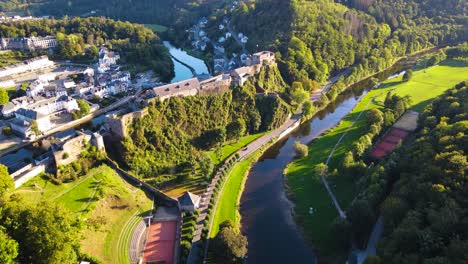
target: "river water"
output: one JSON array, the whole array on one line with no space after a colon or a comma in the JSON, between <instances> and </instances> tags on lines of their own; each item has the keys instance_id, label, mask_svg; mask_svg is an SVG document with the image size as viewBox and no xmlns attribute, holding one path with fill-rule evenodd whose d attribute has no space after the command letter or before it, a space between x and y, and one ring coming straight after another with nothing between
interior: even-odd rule
<instances>
[{"instance_id":1,"label":"river water","mask_svg":"<svg viewBox=\"0 0 468 264\"><path fill-rule=\"evenodd\" d=\"M168 41L163 41L163 43L169 50L170 54L178 60L192 67L197 75L205 74L209 74L209 71L204 61L200 59L194 57L188 54L187 52L175 47ZM192 78L194 77L192 72L188 67L177 61L172 58L174 65L175 77L171 81L172 83Z\"/></svg>"},{"instance_id":2,"label":"river water","mask_svg":"<svg viewBox=\"0 0 468 264\"><path fill-rule=\"evenodd\" d=\"M283 169L293 160L295 153L292 145L297 141L306 144L329 129L337 125L356 105L374 83L368 78L349 89L341 95L324 110L320 112L311 120L303 124L287 138L282 140L267 150L253 167L249 173L240 202L240 208L242 231L248 238L248 254L247 263L252 264L299 263L316 263L316 258L312 249L304 240L292 216L293 204L287 199L284 187ZM405 65L406 60L373 77L383 80L392 74L401 70Z\"/></svg>"},{"instance_id":3,"label":"river water","mask_svg":"<svg viewBox=\"0 0 468 264\"><path fill-rule=\"evenodd\" d=\"M295 154L293 147L294 142L308 143L328 129L337 125L343 117L347 115L359 101L362 95L356 95L352 93L348 93L337 98L336 109L332 106L318 114L315 118L300 126L300 128L286 139L279 142L269 149L263 155L250 171L240 203L240 212L242 216L242 232L248 236L248 263L315 263L315 257L310 247L306 244L297 227L292 216L292 205L286 196L283 185L283 170L287 164L291 162Z\"/></svg>"}]
</instances>

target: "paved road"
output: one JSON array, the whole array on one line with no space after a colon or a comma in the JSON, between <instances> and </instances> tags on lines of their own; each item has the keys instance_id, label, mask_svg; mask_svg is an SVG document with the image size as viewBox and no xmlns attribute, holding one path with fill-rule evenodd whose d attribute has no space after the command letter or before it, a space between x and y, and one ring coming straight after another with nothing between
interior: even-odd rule
<instances>
[{"instance_id":1,"label":"paved road","mask_svg":"<svg viewBox=\"0 0 468 264\"><path fill-rule=\"evenodd\" d=\"M80 125L86 123L90 121L94 118L100 115L104 114L121 106L127 103L131 100L137 97L140 92L137 92L136 95L130 96L125 97L118 101L104 108L98 110L88 115L76 120L74 120L66 124L52 129L47 131L47 132L33 140L29 141L25 141L8 149L4 150L0 152L0 157L16 151L33 143L52 135Z\"/></svg>"},{"instance_id":2,"label":"paved road","mask_svg":"<svg viewBox=\"0 0 468 264\"><path fill-rule=\"evenodd\" d=\"M332 85L336 82L343 76L344 76L348 75L351 71L353 69L349 68L345 70L330 78L328 82L319 89L313 92L310 98L310 100L314 102L318 100L319 100L323 93L325 93L330 89Z\"/></svg>"},{"instance_id":3,"label":"paved road","mask_svg":"<svg viewBox=\"0 0 468 264\"><path fill-rule=\"evenodd\" d=\"M354 254L357 258L357 264L362 264L368 256L374 256L377 254L376 251L376 247L379 240L383 232L384 225L384 221L383 216L380 216L374 226L367 245L366 249L361 251L355 251Z\"/></svg>"}]
</instances>

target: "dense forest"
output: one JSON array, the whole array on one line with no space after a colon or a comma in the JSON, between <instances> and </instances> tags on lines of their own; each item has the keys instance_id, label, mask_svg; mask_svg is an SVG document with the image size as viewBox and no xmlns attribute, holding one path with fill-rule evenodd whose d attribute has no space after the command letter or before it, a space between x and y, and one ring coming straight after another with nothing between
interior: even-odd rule
<instances>
[{"instance_id":1,"label":"dense forest","mask_svg":"<svg viewBox=\"0 0 468 264\"><path fill-rule=\"evenodd\" d=\"M344 166L366 176L358 181L361 192L348 210L348 219L335 224L336 236L346 242L351 237L361 246L365 245L375 219L380 215L384 218L385 227L383 237L377 251L378 256L373 263L466 263L468 259L466 252L468 244L466 185L468 140L468 89L467 82L463 82L448 91L426 108L420 117L417 135L409 139L412 144L404 144L386 160L373 166L366 167L362 161L355 162L351 153L344 160Z\"/></svg>"},{"instance_id":2,"label":"dense forest","mask_svg":"<svg viewBox=\"0 0 468 264\"><path fill-rule=\"evenodd\" d=\"M137 0L133 1L123 0L106 0L102 1L88 0L77 0L73 1L65 0L9 0L0 2L0 12L18 12L30 15L48 15L57 17L61 17L65 15L76 16L103 16L111 18L149 24L156 23L171 26L178 24L187 25L197 20L201 16L206 16L210 14L213 6L222 0L216 0Z\"/></svg>"},{"instance_id":3,"label":"dense forest","mask_svg":"<svg viewBox=\"0 0 468 264\"><path fill-rule=\"evenodd\" d=\"M130 137L123 139L124 158L129 168L138 175L144 177L152 177L157 174L176 173L187 167L193 167L195 162L204 158L201 150L209 150L220 146L225 142L235 140L244 135L265 131L278 127L285 121L289 113L288 107L279 97L267 96L257 96L255 86L248 81L243 87L237 86L225 93L209 96L180 98L176 97L163 101L157 101L148 107L148 115L135 121L131 128ZM155 183L162 183L162 179Z\"/></svg>"},{"instance_id":4,"label":"dense forest","mask_svg":"<svg viewBox=\"0 0 468 264\"><path fill-rule=\"evenodd\" d=\"M282 56L279 60L282 74L288 82L312 79L323 83L332 74L353 66L353 70L347 80L348 84L388 67L394 59L430 47L463 41L467 40L466 16L463 16L463 1L449 1L447 5L439 1L399 1L399 6L393 1L357 1L342 1L345 5L328 0L307 1L303 0L282 1L278 0L243 1L232 14L232 24L239 31L246 33L249 37L248 47L253 51L258 44L261 49L279 50ZM446 5L437 12L437 6Z\"/></svg>"},{"instance_id":5,"label":"dense forest","mask_svg":"<svg viewBox=\"0 0 468 264\"><path fill-rule=\"evenodd\" d=\"M30 20L0 24L0 36L5 37L21 37L53 35L57 36L58 48L55 57L62 59L88 59L92 60L97 58L99 46L105 44L116 50L122 55L121 63L126 65L133 71L141 71L149 69L153 70L160 76L163 81L168 81L174 77L173 64L168 52L157 35L142 25L102 18L93 17L91 18L70 18L66 17L59 20Z\"/></svg>"}]
</instances>

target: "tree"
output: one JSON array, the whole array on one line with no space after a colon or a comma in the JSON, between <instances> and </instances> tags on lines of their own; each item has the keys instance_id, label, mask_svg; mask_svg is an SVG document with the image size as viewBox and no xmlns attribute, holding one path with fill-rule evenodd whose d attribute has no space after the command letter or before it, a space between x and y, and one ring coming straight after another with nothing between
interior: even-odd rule
<instances>
[{"instance_id":1,"label":"tree","mask_svg":"<svg viewBox=\"0 0 468 264\"><path fill-rule=\"evenodd\" d=\"M374 123L382 124L384 120L383 113L378 109L372 109L368 111L367 115L368 123L371 124L376 124Z\"/></svg>"},{"instance_id":2,"label":"tree","mask_svg":"<svg viewBox=\"0 0 468 264\"><path fill-rule=\"evenodd\" d=\"M62 207L46 201L41 202L36 205L26 205L20 201L18 202L10 202L5 205L0 216L0 222L4 223L5 228L12 238L18 242L19 246L19 258L21 263L36 263L43 264L75 263L77 260L77 251L79 248L79 241L80 237L79 230L79 223L75 216Z\"/></svg>"},{"instance_id":3,"label":"tree","mask_svg":"<svg viewBox=\"0 0 468 264\"><path fill-rule=\"evenodd\" d=\"M224 222L220 224L221 229L214 239L213 242L213 250L215 257L217 263L241 263L247 252L247 238L238 232L232 225L232 224Z\"/></svg>"},{"instance_id":4,"label":"tree","mask_svg":"<svg viewBox=\"0 0 468 264\"><path fill-rule=\"evenodd\" d=\"M291 93L291 96L295 103L299 105L303 103L304 101L308 99L309 95L309 93L308 92L303 90L304 89L297 89Z\"/></svg>"},{"instance_id":5,"label":"tree","mask_svg":"<svg viewBox=\"0 0 468 264\"><path fill-rule=\"evenodd\" d=\"M10 126L6 126L2 128L2 134L6 136L7 136L7 137L12 135L12 128Z\"/></svg>"},{"instance_id":6,"label":"tree","mask_svg":"<svg viewBox=\"0 0 468 264\"><path fill-rule=\"evenodd\" d=\"M413 71L410 69L408 69L404 74L402 78L402 79L404 82L408 82L413 76Z\"/></svg>"},{"instance_id":7,"label":"tree","mask_svg":"<svg viewBox=\"0 0 468 264\"><path fill-rule=\"evenodd\" d=\"M34 121L31 121L31 129L35 136L36 134L36 136L40 135L40 131L38 127L38 125L36 120L32 120Z\"/></svg>"},{"instance_id":8,"label":"tree","mask_svg":"<svg viewBox=\"0 0 468 264\"><path fill-rule=\"evenodd\" d=\"M299 142L300 141L295 141L294 144L294 149L296 153L296 156L300 158L306 157L308 154L308 146Z\"/></svg>"},{"instance_id":9,"label":"tree","mask_svg":"<svg viewBox=\"0 0 468 264\"><path fill-rule=\"evenodd\" d=\"M17 263L15 259L18 255L18 243L7 235L1 227L0 228L0 263L7 264L12 264Z\"/></svg>"},{"instance_id":10,"label":"tree","mask_svg":"<svg viewBox=\"0 0 468 264\"><path fill-rule=\"evenodd\" d=\"M0 197L2 197L11 190L14 189L14 182L9 173L7 167L2 164L0 164Z\"/></svg>"},{"instance_id":11,"label":"tree","mask_svg":"<svg viewBox=\"0 0 468 264\"><path fill-rule=\"evenodd\" d=\"M1 89L0 87L0 105L4 105L8 103L9 102L9 98L8 93L6 89Z\"/></svg>"},{"instance_id":12,"label":"tree","mask_svg":"<svg viewBox=\"0 0 468 264\"><path fill-rule=\"evenodd\" d=\"M293 82L291 88L292 93L299 90L304 90L303 85L303 83L299 82L295 81L297 82Z\"/></svg>"},{"instance_id":13,"label":"tree","mask_svg":"<svg viewBox=\"0 0 468 264\"><path fill-rule=\"evenodd\" d=\"M209 178L213 172L214 166L212 159L206 155L203 155L201 159L199 164L201 172L205 178L206 177Z\"/></svg>"},{"instance_id":14,"label":"tree","mask_svg":"<svg viewBox=\"0 0 468 264\"><path fill-rule=\"evenodd\" d=\"M320 163L315 166L314 171L315 175L319 177L325 177L327 175L328 171L328 166L324 163Z\"/></svg>"},{"instance_id":15,"label":"tree","mask_svg":"<svg viewBox=\"0 0 468 264\"><path fill-rule=\"evenodd\" d=\"M229 124L228 125L226 129L227 137L229 139L237 139L241 137L245 134L246 130L246 123L244 119L242 118L237 118Z\"/></svg>"},{"instance_id":16,"label":"tree","mask_svg":"<svg viewBox=\"0 0 468 264\"><path fill-rule=\"evenodd\" d=\"M82 99L78 99L77 102L79 108L79 112L78 117L82 117L90 113L91 109L89 105L86 101Z\"/></svg>"},{"instance_id":17,"label":"tree","mask_svg":"<svg viewBox=\"0 0 468 264\"><path fill-rule=\"evenodd\" d=\"M313 111L313 103L311 101L307 100L303 103L303 112L304 116L308 118L312 115Z\"/></svg>"}]
</instances>

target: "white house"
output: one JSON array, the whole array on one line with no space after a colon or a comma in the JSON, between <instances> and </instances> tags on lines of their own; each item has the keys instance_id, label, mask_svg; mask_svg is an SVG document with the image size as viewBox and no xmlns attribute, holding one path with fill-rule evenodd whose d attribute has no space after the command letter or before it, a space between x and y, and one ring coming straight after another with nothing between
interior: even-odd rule
<instances>
[{"instance_id":1,"label":"white house","mask_svg":"<svg viewBox=\"0 0 468 264\"><path fill-rule=\"evenodd\" d=\"M186 211L193 212L197 209L199 208L201 197L190 192L185 192L182 196L178 198L179 204L182 211Z\"/></svg>"},{"instance_id":2,"label":"white house","mask_svg":"<svg viewBox=\"0 0 468 264\"><path fill-rule=\"evenodd\" d=\"M41 133L50 129L51 125L50 120L48 115L45 115L37 111L21 108L15 112L15 117L10 123L12 130L20 134L25 137L30 137L32 133L32 130L31 126L33 121L36 122L38 129Z\"/></svg>"},{"instance_id":3,"label":"white house","mask_svg":"<svg viewBox=\"0 0 468 264\"><path fill-rule=\"evenodd\" d=\"M42 79L38 79L34 81L30 83L30 84L26 91L27 96L31 97L36 96L38 96L44 92L44 87L50 84L49 83L47 80Z\"/></svg>"},{"instance_id":4,"label":"white house","mask_svg":"<svg viewBox=\"0 0 468 264\"><path fill-rule=\"evenodd\" d=\"M46 98L40 96L36 96L32 97L23 96L18 98L13 99L5 105L3 106L2 111L2 115L6 118L10 118L14 116L15 112L16 111L21 108L27 108L27 106L32 105L40 101L47 100Z\"/></svg>"}]
</instances>

